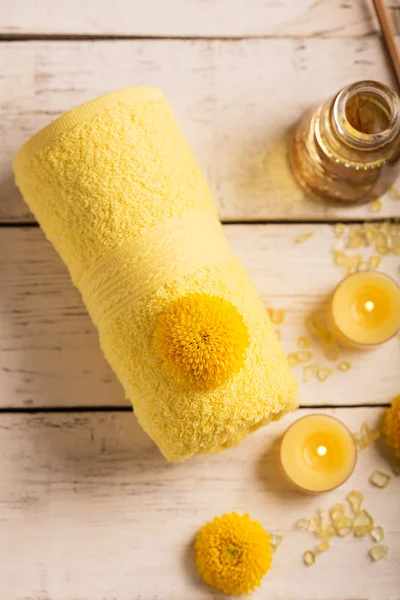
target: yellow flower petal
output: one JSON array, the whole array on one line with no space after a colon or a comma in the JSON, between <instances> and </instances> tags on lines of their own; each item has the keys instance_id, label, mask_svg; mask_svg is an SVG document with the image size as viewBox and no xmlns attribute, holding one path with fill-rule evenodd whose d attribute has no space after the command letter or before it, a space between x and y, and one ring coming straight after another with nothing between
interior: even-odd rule
<instances>
[{"instance_id":1,"label":"yellow flower petal","mask_svg":"<svg viewBox=\"0 0 400 600\"><path fill-rule=\"evenodd\" d=\"M200 529L195 541L196 563L199 574L206 583L216 589L228 594L234 595L245 594L260 586L261 580L270 568L272 560L272 553L270 536L257 521L252 521L248 514L241 516L236 513L232 513L215 518L213 522L208 523Z\"/></svg>"}]
</instances>

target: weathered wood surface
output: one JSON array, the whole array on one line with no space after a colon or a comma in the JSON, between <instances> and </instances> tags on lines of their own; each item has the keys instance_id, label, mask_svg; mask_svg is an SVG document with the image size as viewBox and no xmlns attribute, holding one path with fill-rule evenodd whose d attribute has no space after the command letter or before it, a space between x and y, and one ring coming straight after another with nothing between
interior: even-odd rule
<instances>
[{"instance_id":1,"label":"weathered wood surface","mask_svg":"<svg viewBox=\"0 0 400 600\"><path fill-rule=\"evenodd\" d=\"M279 0L274 2L263 0L171 0L165 2L158 0L148 0L144 3L139 0L101 0L95 3L72 0L68 2L55 2L51 0L18 0L14 2L3 1L0 33L7 35L93 35L207 37L295 36L367 36L378 29L371 4L363 0L346 0L342 2L335 0ZM387 4L391 17L398 31L398 0L389 0Z\"/></svg>"},{"instance_id":2,"label":"weathered wood surface","mask_svg":"<svg viewBox=\"0 0 400 600\"><path fill-rule=\"evenodd\" d=\"M101 354L96 334L77 291L73 287L65 268L39 228L13 228L0 228L0 407L15 407L127 405L122 390ZM337 242L330 225L228 225L225 229L229 242L250 273L266 306L285 309L285 322L280 327L283 346L288 353L295 351L297 338L306 334L305 318L323 305L343 275L333 263L332 246ZM352 362L352 369L344 374L337 369L337 363L332 363L324 357L321 346L314 345L312 363L335 368L334 374L325 382L313 381L300 384L300 401L302 405L341 405L387 403L399 392L400 342L394 339L373 352L357 352L343 351L342 358ZM381 270L398 278L399 256L383 257ZM311 230L315 231L315 236L303 244L295 244L295 237ZM302 381L302 366L293 369L297 378ZM369 248L361 251L367 257L373 253Z\"/></svg>"},{"instance_id":3,"label":"weathered wood surface","mask_svg":"<svg viewBox=\"0 0 400 600\"><path fill-rule=\"evenodd\" d=\"M371 485L367 479L376 468L390 473L390 468L377 447L371 447L361 453L354 474L341 488L326 495L312 497L295 492L281 475L278 454L280 436L292 421L309 411L301 411L254 433L241 446L216 455L197 458L183 464L168 464L137 424L133 414L123 413L0 415L0 523L0 587L4 600L197 600L225 598L201 583L194 567L192 541L199 527L217 515L234 510L240 513L248 512L268 530L285 536L262 588L253 594L253 599L296 600L399 600L400 516L398 509L400 480L394 479L384 491ZM347 493L355 488L365 494L365 506L385 532L385 542L390 548L387 559L373 565L366 553L373 545L372 539L348 537L333 540L331 550L319 556L315 565L308 569L302 562L303 552L316 546L317 540L312 534L296 531L293 524L301 517L311 517L316 509L344 501ZM371 426L379 421L382 409L352 409L324 411L335 415L356 431L365 419Z\"/></svg>"},{"instance_id":4,"label":"weathered wood surface","mask_svg":"<svg viewBox=\"0 0 400 600\"><path fill-rule=\"evenodd\" d=\"M33 220L14 185L11 164L16 151L30 136L65 111L108 91L138 84L160 86L165 92L212 189L223 220L320 220L366 218L376 217L369 206L342 208L305 199L290 173L286 157L288 132L305 108L333 94L346 84L361 79L378 79L390 84L392 80L380 40L376 36L363 39L276 39L225 41L140 40L124 41L4 42L0 44L0 222L28 222ZM387 194L383 202L382 216L400 216L400 203ZM325 2L317 2L314 6L325 6Z\"/></svg>"}]
</instances>

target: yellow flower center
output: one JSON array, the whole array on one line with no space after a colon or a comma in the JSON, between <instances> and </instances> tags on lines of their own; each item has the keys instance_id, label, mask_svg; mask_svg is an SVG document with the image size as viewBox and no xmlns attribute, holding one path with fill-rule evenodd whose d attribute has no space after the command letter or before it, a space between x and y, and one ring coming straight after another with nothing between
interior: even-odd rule
<instances>
[{"instance_id":1,"label":"yellow flower center","mask_svg":"<svg viewBox=\"0 0 400 600\"><path fill-rule=\"evenodd\" d=\"M159 316L154 336L154 347L159 357L163 360L168 372L182 383L190 383L202 388L213 388L226 382L240 371L244 364L246 351L249 345L249 337L247 329L239 312L231 303L220 297L203 294L193 294L181 298L170 304Z\"/></svg>"}]
</instances>

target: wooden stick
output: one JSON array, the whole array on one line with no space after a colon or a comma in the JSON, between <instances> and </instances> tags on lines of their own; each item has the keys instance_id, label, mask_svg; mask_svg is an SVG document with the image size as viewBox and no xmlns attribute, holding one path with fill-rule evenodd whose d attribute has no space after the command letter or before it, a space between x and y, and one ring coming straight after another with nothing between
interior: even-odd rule
<instances>
[{"instance_id":1,"label":"wooden stick","mask_svg":"<svg viewBox=\"0 0 400 600\"><path fill-rule=\"evenodd\" d=\"M398 48L396 44L394 32L389 20L388 13L384 4L384 0L373 0L374 7L381 27L384 41L388 51L397 80L398 85L400 89L400 56Z\"/></svg>"}]
</instances>

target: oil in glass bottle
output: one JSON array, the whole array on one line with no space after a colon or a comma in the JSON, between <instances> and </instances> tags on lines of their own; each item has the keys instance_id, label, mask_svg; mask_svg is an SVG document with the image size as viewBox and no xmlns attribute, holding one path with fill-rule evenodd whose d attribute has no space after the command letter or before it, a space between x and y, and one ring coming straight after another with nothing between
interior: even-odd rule
<instances>
[{"instance_id":1,"label":"oil in glass bottle","mask_svg":"<svg viewBox=\"0 0 400 600\"><path fill-rule=\"evenodd\" d=\"M390 88L378 82L372 81L361 81L345 87L333 98L305 114L293 131L290 141L289 158L295 177L306 193L319 199L348 203L361 203L374 200L390 188L400 173L400 98Z\"/></svg>"}]
</instances>

